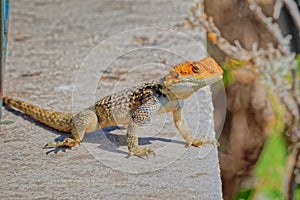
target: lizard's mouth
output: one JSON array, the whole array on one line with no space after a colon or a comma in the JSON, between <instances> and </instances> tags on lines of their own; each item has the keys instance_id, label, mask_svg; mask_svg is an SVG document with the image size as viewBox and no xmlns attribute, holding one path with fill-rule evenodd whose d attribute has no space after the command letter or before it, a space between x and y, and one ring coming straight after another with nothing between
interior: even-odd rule
<instances>
[{"instance_id":1,"label":"lizard's mouth","mask_svg":"<svg viewBox=\"0 0 300 200\"><path fill-rule=\"evenodd\" d=\"M197 84L201 85L199 86L201 87L199 88L204 87L208 85L210 85L220 80L222 80L223 76L221 73L220 75L212 77L209 77L202 80L196 80Z\"/></svg>"},{"instance_id":2,"label":"lizard's mouth","mask_svg":"<svg viewBox=\"0 0 300 200\"><path fill-rule=\"evenodd\" d=\"M214 83L222 79L223 77L221 73L219 76L216 76L208 78L196 80L193 78L185 78L185 79L178 82L174 82L168 86L168 90L166 92L172 94L173 98L176 97L176 99L185 99L192 95L194 93L201 88Z\"/></svg>"},{"instance_id":3,"label":"lizard's mouth","mask_svg":"<svg viewBox=\"0 0 300 200\"><path fill-rule=\"evenodd\" d=\"M222 79L223 77L223 75L221 74L217 76L213 76L205 78L200 79L196 79L193 77L186 78L179 82L174 82L174 86L177 85L181 87L191 87L198 90L199 89L208 85L210 85Z\"/></svg>"}]
</instances>

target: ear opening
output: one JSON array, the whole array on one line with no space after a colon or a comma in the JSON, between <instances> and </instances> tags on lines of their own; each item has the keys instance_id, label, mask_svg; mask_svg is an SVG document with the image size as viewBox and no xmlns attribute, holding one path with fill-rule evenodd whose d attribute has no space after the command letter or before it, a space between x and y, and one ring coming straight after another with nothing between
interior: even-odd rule
<instances>
[{"instance_id":1,"label":"ear opening","mask_svg":"<svg viewBox=\"0 0 300 200\"><path fill-rule=\"evenodd\" d=\"M180 75L176 70L172 69L171 68L169 75L173 78L174 78L178 79Z\"/></svg>"}]
</instances>

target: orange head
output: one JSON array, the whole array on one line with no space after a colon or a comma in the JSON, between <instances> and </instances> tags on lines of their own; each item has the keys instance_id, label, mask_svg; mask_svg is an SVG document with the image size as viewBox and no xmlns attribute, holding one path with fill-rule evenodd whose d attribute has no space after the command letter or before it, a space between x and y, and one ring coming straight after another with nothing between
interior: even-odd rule
<instances>
[{"instance_id":1,"label":"orange head","mask_svg":"<svg viewBox=\"0 0 300 200\"><path fill-rule=\"evenodd\" d=\"M170 90L176 95L178 99L185 99L199 89L203 87L214 83L219 80L221 80L223 76L223 72L222 68L218 65L214 59L210 57L208 57L198 61L188 62L177 65L173 67L168 75L163 78L163 84L165 88L169 91Z\"/></svg>"}]
</instances>

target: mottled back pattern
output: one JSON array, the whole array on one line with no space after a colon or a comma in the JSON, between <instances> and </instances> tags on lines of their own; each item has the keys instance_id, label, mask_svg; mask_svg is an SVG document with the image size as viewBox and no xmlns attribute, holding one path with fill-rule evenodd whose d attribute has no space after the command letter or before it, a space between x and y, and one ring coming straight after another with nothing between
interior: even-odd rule
<instances>
[{"instance_id":1,"label":"mottled back pattern","mask_svg":"<svg viewBox=\"0 0 300 200\"><path fill-rule=\"evenodd\" d=\"M155 97L159 98L162 94L160 91L161 85L156 81L151 81L153 82L143 83L138 85L134 87L125 89L116 93L104 97L95 103L96 104L90 108L95 110L99 120L100 127L113 126L115 125L126 124L129 122L130 118L135 110L148 101L152 98Z\"/></svg>"}]
</instances>

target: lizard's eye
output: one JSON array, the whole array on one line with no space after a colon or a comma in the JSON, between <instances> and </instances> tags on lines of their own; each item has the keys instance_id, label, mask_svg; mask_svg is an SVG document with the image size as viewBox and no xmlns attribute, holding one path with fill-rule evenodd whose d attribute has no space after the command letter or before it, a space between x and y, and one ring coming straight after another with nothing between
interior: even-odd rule
<instances>
[{"instance_id":1,"label":"lizard's eye","mask_svg":"<svg viewBox=\"0 0 300 200\"><path fill-rule=\"evenodd\" d=\"M193 66L192 70L194 71L192 72L199 73L200 71L199 67L195 66Z\"/></svg>"}]
</instances>

